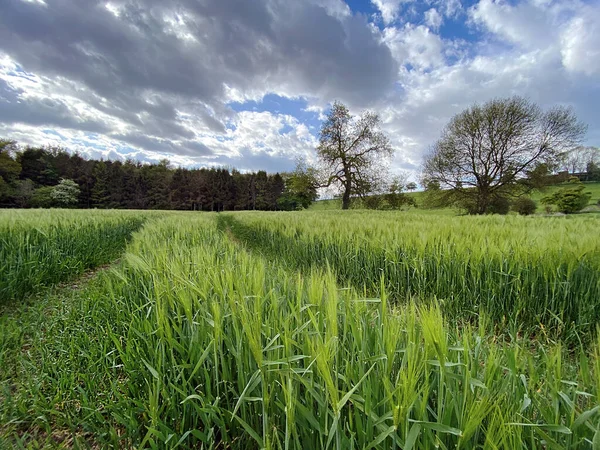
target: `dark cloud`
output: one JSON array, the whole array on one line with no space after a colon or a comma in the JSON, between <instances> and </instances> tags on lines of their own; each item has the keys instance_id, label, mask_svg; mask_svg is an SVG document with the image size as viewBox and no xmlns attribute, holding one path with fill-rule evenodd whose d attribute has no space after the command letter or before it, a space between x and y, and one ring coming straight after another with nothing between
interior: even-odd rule
<instances>
[{"instance_id":1,"label":"dark cloud","mask_svg":"<svg viewBox=\"0 0 600 450\"><path fill-rule=\"evenodd\" d=\"M285 8L286 21L279 21L274 25L283 53L281 58L293 61L289 66L283 65L290 72L286 75L298 80L299 84L305 83L309 92L318 93L325 99L341 98L359 107L364 107L378 100L392 89L397 74L398 66L387 46L381 44L372 31L365 17L361 16L349 16L345 21L340 21L328 15L322 7L315 5L307 5L300 2L287 2Z\"/></svg>"}]
</instances>

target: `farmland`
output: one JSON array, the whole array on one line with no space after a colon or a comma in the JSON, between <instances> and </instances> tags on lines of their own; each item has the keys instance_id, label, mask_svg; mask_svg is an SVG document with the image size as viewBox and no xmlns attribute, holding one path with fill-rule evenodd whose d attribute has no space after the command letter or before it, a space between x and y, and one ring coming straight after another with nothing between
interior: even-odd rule
<instances>
[{"instance_id":1,"label":"farmland","mask_svg":"<svg viewBox=\"0 0 600 450\"><path fill-rule=\"evenodd\" d=\"M92 215L84 211L69 211L59 212L22 210L0 213L0 259L3 263L0 267L0 299L9 300L19 300L43 286L63 281L86 270L111 261L117 257L124 249L127 237L143 223L144 219L140 214L124 213L97 212Z\"/></svg>"},{"instance_id":2,"label":"farmland","mask_svg":"<svg viewBox=\"0 0 600 450\"><path fill-rule=\"evenodd\" d=\"M597 327L600 311L600 242L597 238L598 219L592 215L572 217L460 217L412 212L318 211L281 213L85 212L59 211L0 211L2 310L0 314L0 447L64 448L404 448L408 449L451 448L590 448L600 445L600 343ZM119 258L116 262L80 284L79 274Z\"/></svg>"}]
</instances>

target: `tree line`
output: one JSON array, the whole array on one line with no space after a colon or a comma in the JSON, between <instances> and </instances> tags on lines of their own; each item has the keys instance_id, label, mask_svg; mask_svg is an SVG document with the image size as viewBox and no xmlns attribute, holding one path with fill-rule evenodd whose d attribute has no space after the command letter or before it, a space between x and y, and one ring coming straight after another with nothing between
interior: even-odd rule
<instances>
[{"instance_id":1,"label":"tree line","mask_svg":"<svg viewBox=\"0 0 600 450\"><path fill-rule=\"evenodd\" d=\"M270 174L264 171L242 173L234 169L220 168L204 168L192 169L171 167L167 159L155 164L145 164L130 160L122 162L118 161L87 159L76 153L71 153L62 148L20 147L13 141L0 139L0 208L59 207L135 209L165 209L211 211L252 210L293 210L307 207L317 197L316 186L300 171Z\"/></svg>"},{"instance_id":2,"label":"tree line","mask_svg":"<svg viewBox=\"0 0 600 450\"><path fill-rule=\"evenodd\" d=\"M341 102L334 102L321 127L316 155L319 163L313 167L301 162L293 173L268 174L264 171L247 173L221 168L172 168L166 160L156 164L147 164L131 161L88 160L60 149L29 147L21 149L13 142L0 139L0 207L32 207L71 206L85 208L171 209L211 211L242 210L289 210L305 208L316 199L318 188L329 188L342 199L342 209L348 209L352 203L368 208L396 209L415 202L401 191L416 189L416 184L394 181L389 175L389 164L394 153L390 140L382 129L379 115L369 110L355 117ZM587 171L582 176L589 181L600 179L598 149L580 146L587 128L570 109L560 106L545 111L528 99L516 96L474 105L453 117L425 158L421 182L429 194L424 199L440 207L457 206L472 214L507 213L512 204L522 211L531 211L532 201L523 200L529 192L556 182L562 168ZM589 196L581 185L571 185L558 195L549 196L544 203L557 205L562 211L573 212L584 207Z\"/></svg>"}]
</instances>

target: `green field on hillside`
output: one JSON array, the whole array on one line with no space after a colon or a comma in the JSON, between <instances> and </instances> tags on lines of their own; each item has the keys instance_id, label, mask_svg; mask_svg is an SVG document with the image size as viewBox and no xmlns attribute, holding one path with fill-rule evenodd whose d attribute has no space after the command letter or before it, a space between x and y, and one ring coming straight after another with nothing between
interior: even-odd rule
<instances>
[{"instance_id":1,"label":"green field on hillside","mask_svg":"<svg viewBox=\"0 0 600 450\"><path fill-rule=\"evenodd\" d=\"M600 183L596 182L587 182L583 183L585 187L585 192L589 192L592 194L590 200L589 205L597 205L600 201ZM543 197L552 193L558 190L563 187L569 187L568 182L560 185L550 186L542 191L534 191L531 196L535 201L539 202Z\"/></svg>"},{"instance_id":2,"label":"green field on hillside","mask_svg":"<svg viewBox=\"0 0 600 450\"><path fill-rule=\"evenodd\" d=\"M568 182L563 184L550 186L542 190L536 190L531 193L531 197L538 205L538 213L543 213L543 205L539 202L542 198L564 187L568 186ZM314 202L309 208L311 211L332 210L337 210L341 209L341 199L325 199ZM585 191L591 193L589 204L591 206L600 204L600 182L586 182L584 184L586 188ZM422 207L424 193L422 190L417 192L407 192L406 195L413 198L417 202L417 207ZM407 209L411 209L409 206Z\"/></svg>"},{"instance_id":3,"label":"green field on hillside","mask_svg":"<svg viewBox=\"0 0 600 450\"><path fill-rule=\"evenodd\" d=\"M425 212L322 211L217 213L108 211L51 211L0 211L0 241L3 245L3 301L0 308L0 448L47 448L420 449L586 449L600 446L600 246L597 215L557 217L484 216L472 217ZM110 260L114 263L80 279L72 278ZM35 280L23 290L18 280ZM90 253L104 255L90 260Z\"/></svg>"}]
</instances>

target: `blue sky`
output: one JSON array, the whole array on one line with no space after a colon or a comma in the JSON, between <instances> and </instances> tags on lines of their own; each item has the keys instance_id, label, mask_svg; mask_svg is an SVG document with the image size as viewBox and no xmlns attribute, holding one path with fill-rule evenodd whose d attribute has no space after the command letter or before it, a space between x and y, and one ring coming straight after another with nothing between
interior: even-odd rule
<instances>
[{"instance_id":1,"label":"blue sky","mask_svg":"<svg viewBox=\"0 0 600 450\"><path fill-rule=\"evenodd\" d=\"M329 105L336 100L346 103L355 115L366 109L377 110L396 150L392 168L417 180L423 158L450 118L473 103L515 94L526 96L546 108L559 104L570 106L589 127L586 144L600 146L597 106L600 102L600 0L296 0L197 0L192 2L168 0L91 0L84 5L76 0L5 0L0 8L0 135L22 143L62 146L92 158L135 159L150 162L166 158L182 166L227 166L245 170L285 171L293 168L298 157L314 161L319 128Z\"/></svg>"}]
</instances>

